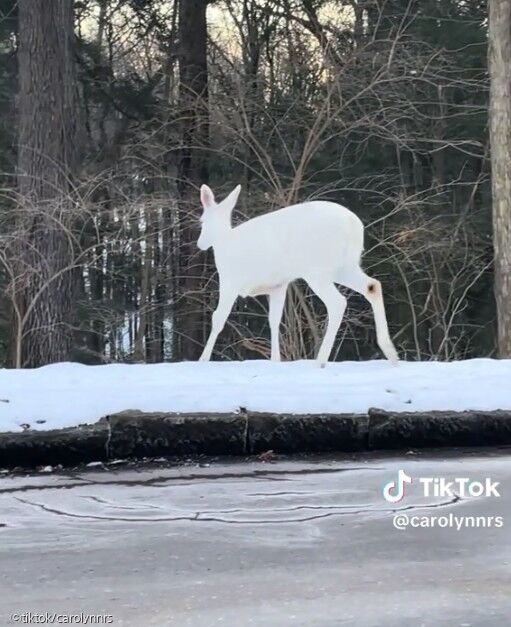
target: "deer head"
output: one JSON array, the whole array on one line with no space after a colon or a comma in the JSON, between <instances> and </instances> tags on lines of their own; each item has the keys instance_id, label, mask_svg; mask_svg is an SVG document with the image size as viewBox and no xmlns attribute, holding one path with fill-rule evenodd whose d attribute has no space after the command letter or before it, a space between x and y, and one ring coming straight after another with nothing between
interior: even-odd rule
<instances>
[{"instance_id":1,"label":"deer head","mask_svg":"<svg viewBox=\"0 0 511 627\"><path fill-rule=\"evenodd\" d=\"M236 203L241 190L241 185L239 185L222 201L217 204L213 192L205 183L200 190L200 197L203 208L203 213L200 220L202 225L200 235L197 242L199 249L206 250L210 247L219 244L224 236L231 230L231 215Z\"/></svg>"}]
</instances>

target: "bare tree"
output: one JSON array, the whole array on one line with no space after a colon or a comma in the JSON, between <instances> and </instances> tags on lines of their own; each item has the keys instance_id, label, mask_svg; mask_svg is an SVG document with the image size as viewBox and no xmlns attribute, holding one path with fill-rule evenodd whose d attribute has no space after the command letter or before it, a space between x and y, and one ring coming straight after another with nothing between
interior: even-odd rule
<instances>
[{"instance_id":1,"label":"bare tree","mask_svg":"<svg viewBox=\"0 0 511 627\"><path fill-rule=\"evenodd\" d=\"M77 122L78 112L74 57L74 33L73 0L19 0L19 123L18 180L21 208L19 219L25 221L24 230L28 237L20 244L18 276L24 274L24 268L38 267L39 272L25 283L23 292L18 295L17 305L19 314L14 319L24 318L30 306L25 328L29 330L21 361L24 366L33 366L69 359L71 350L70 326L73 319L73 275L69 270L70 246L64 230L56 225L68 222L72 213L72 179L77 163Z\"/></svg>"},{"instance_id":2,"label":"bare tree","mask_svg":"<svg viewBox=\"0 0 511 627\"><path fill-rule=\"evenodd\" d=\"M511 56L511 0L489 0L489 68L491 81L490 94L490 125L493 205L493 223L495 262L495 293L497 308L498 330L498 347L499 355L504 358L511 358L511 76L510 72Z\"/></svg>"},{"instance_id":3,"label":"bare tree","mask_svg":"<svg viewBox=\"0 0 511 627\"><path fill-rule=\"evenodd\" d=\"M205 151L208 141L208 82L207 59L207 31L206 18L207 0L180 0L179 9L179 70L180 74L179 95L179 110L181 118L182 130L181 138L182 148L179 156L177 185L180 198L180 272L182 287L177 321L179 336L187 341L180 342L179 356L185 359L194 359L198 357L202 349L204 333L204 315L200 292L203 265L195 244L197 233L197 191L200 184L207 181L207 163Z\"/></svg>"}]
</instances>

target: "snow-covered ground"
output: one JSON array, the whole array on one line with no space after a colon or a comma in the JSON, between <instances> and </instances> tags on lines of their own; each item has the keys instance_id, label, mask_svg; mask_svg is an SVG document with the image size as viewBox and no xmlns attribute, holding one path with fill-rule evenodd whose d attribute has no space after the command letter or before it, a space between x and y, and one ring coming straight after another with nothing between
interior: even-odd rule
<instances>
[{"instance_id":1,"label":"snow-covered ground","mask_svg":"<svg viewBox=\"0 0 511 627\"><path fill-rule=\"evenodd\" d=\"M50 429L95 422L102 416L129 409L148 411L191 412L213 412L234 411L241 407L257 411L300 413L362 413L373 407L399 411L494 409L511 409L511 360L476 359L460 362L401 362L396 369L384 361L330 363L323 370L311 361L279 363L264 361L198 363L190 362L149 365L124 365L86 366L74 363L62 363L31 370L0 370L0 431L22 431L22 424L29 424L31 429Z\"/></svg>"}]
</instances>

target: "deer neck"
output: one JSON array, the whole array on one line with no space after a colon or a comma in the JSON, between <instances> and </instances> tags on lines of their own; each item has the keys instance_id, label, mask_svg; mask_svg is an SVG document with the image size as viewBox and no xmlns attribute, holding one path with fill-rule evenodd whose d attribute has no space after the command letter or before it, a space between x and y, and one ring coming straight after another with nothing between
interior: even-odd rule
<instances>
[{"instance_id":1,"label":"deer neck","mask_svg":"<svg viewBox=\"0 0 511 627\"><path fill-rule=\"evenodd\" d=\"M229 241L232 230L231 222L229 216L229 219L218 221L213 227L211 240L213 249L218 250L222 249Z\"/></svg>"}]
</instances>

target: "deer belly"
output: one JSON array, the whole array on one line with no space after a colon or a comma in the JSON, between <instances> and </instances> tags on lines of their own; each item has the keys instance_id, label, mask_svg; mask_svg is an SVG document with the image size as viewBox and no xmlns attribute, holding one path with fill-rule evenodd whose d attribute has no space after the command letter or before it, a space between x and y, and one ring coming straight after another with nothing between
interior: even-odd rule
<instances>
[{"instance_id":1,"label":"deer belly","mask_svg":"<svg viewBox=\"0 0 511 627\"><path fill-rule=\"evenodd\" d=\"M240 294L243 297L249 296L253 297L261 295L267 295L273 291L291 282L295 277L287 273L275 271L270 271L254 273L250 272L246 273L243 281L241 285Z\"/></svg>"},{"instance_id":2,"label":"deer belly","mask_svg":"<svg viewBox=\"0 0 511 627\"><path fill-rule=\"evenodd\" d=\"M274 290L279 288L283 286L284 282L280 283L276 283L260 284L249 286L244 287L240 295L243 297L251 296L252 297L263 295L267 295Z\"/></svg>"}]
</instances>

